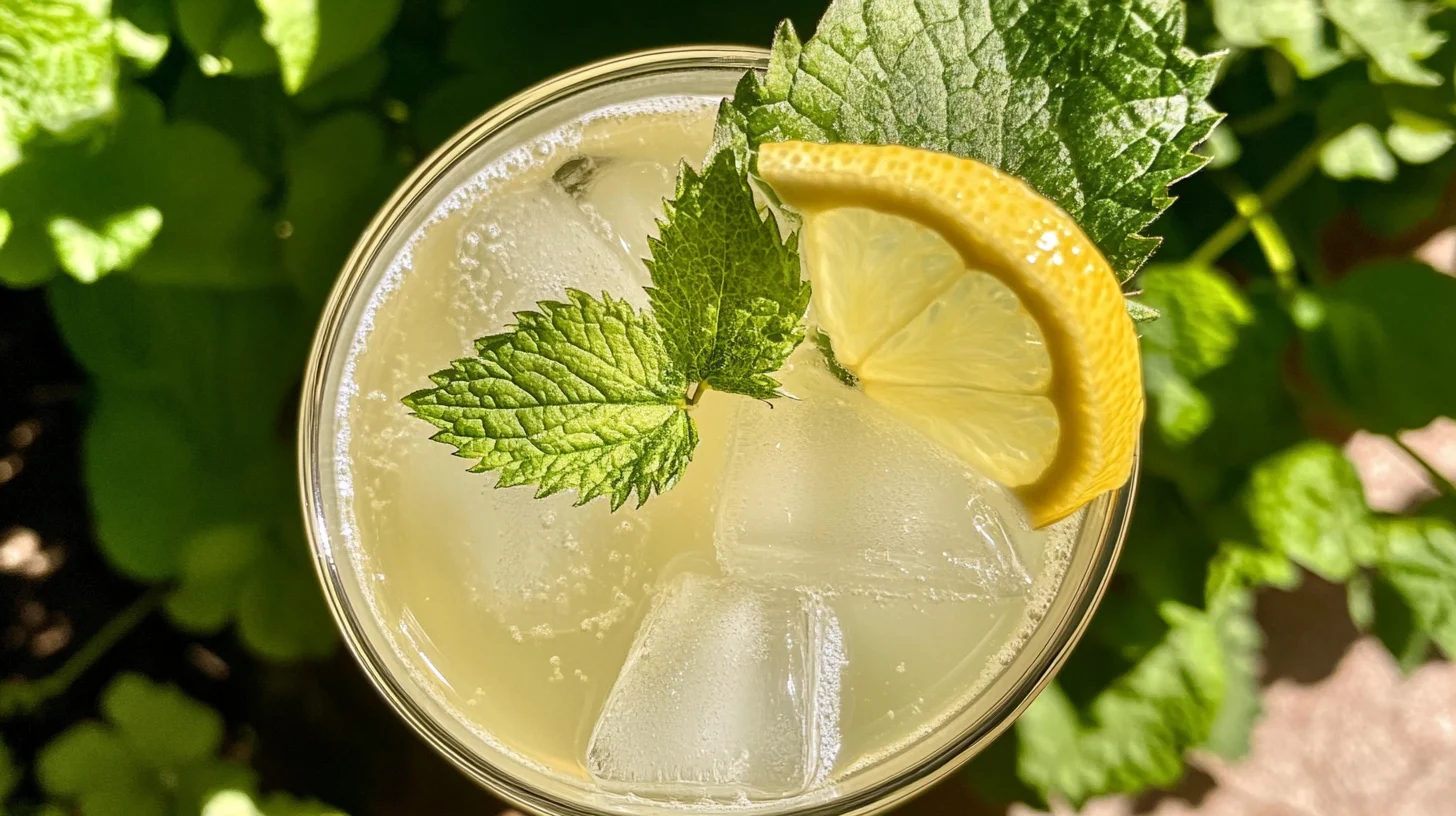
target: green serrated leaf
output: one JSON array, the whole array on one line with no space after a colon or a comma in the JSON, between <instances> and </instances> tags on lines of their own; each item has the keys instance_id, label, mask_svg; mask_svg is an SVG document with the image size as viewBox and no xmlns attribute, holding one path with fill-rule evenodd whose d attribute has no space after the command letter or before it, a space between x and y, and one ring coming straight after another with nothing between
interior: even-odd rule
<instances>
[{"instance_id":1,"label":"green serrated leaf","mask_svg":"<svg viewBox=\"0 0 1456 816\"><path fill-rule=\"evenodd\" d=\"M82 127L111 113L115 102L117 67L107 0L9 0L0 6L0 99L0 174L18 162L24 145L43 132L62 137L76 136Z\"/></svg>"},{"instance_id":2,"label":"green serrated leaf","mask_svg":"<svg viewBox=\"0 0 1456 816\"><path fill-rule=\"evenodd\" d=\"M130 267L142 253L148 249L162 225L162 213L153 207L145 206L108 218L96 231L71 218L55 217L47 224L56 255L64 269L79 282L93 283L102 276L116 270Z\"/></svg>"},{"instance_id":3,"label":"green serrated leaf","mask_svg":"<svg viewBox=\"0 0 1456 816\"><path fill-rule=\"evenodd\" d=\"M1157 240L1139 235L1170 203L1167 186L1197 170L1207 161L1191 152L1208 135L1219 117L1205 101L1215 79L1218 59L1198 56L1184 46L1185 10L1179 0L1053 0L1032 4L1011 0L943 2L933 12L919 5L891 0L835 0L821 21L814 37L802 45L790 25L780 27L768 72L745 77L733 100L744 115L751 144L790 139L904 144L975 158L1021 178L1069 211L1126 280L1156 248Z\"/></svg>"},{"instance_id":4,"label":"green serrated leaf","mask_svg":"<svg viewBox=\"0 0 1456 816\"><path fill-rule=\"evenodd\" d=\"M1331 581L1346 581L1359 566L1373 564L1378 551L1379 539L1357 473L1340 449L1324 441L1307 441L1260 464L1253 470L1245 501L1251 522L1263 545L1287 555L1303 567Z\"/></svg>"},{"instance_id":5,"label":"green serrated leaf","mask_svg":"<svg viewBox=\"0 0 1456 816\"><path fill-rule=\"evenodd\" d=\"M305 800L298 800L283 794L275 794L267 798L256 801L244 791L232 790L218 793L208 799L200 812L202 816L345 816L341 811L322 803Z\"/></svg>"},{"instance_id":6,"label":"green serrated leaf","mask_svg":"<svg viewBox=\"0 0 1456 816\"><path fill-rule=\"evenodd\" d=\"M1158 310L1128 296L1125 300L1125 307L1131 319L1137 324L1150 323L1160 319L1163 314Z\"/></svg>"},{"instance_id":7,"label":"green serrated leaf","mask_svg":"<svg viewBox=\"0 0 1456 816\"><path fill-rule=\"evenodd\" d=\"M377 118L360 112L346 112L322 121L288 146L285 161L288 178L288 195L284 205L284 219L291 227L283 248L283 260L294 283L309 303L322 305L358 236L398 180L402 169L386 161L385 131Z\"/></svg>"},{"instance_id":8,"label":"green serrated leaf","mask_svg":"<svg viewBox=\"0 0 1456 816\"><path fill-rule=\"evenodd\" d=\"M1324 13L1338 29L1343 41L1352 44L1367 56L1372 65L1372 75L1378 80L1398 82L1414 85L1436 85L1442 82L1442 76L1420 65L1420 61L1434 54L1445 40L1444 36L1430 29L1426 22L1434 9L1425 0L1324 0Z\"/></svg>"},{"instance_id":9,"label":"green serrated leaf","mask_svg":"<svg viewBox=\"0 0 1456 816\"><path fill-rule=\"evenodd\" d=\"M190 537L182 546L177 588L167 597L166 610L174 621L189 631L211 633L219 630L235 616L243 578L257 561L269 554L268 531L262 525L233 523L210 527Z\"/></svg>"},{"instance_id":10,"label":"green serrated leaf","mask_svg":"<svg viewBox=\"0 0 1456 816\"><path fill-rule=\"evenodd\" d=\"M89 286L63 281L51 286L51 304L62 334L75 357L94 378L98 402L86 433L83 460L100 547L117 568L140 579L159 580L177 575L188 538L222 521L270 520L294 502L291 459L292 441L281 423L294 409L287 403L306 353L309 325L292 293L231 293L140 286L114 277ZM147 479L136 479L138 462L146 462Z\"/></svg>"},{"instance_id":11,"label":"green serrated leaf","mask_svg":"<svg viewBox=\"0 0 1456 816\"><path fill-rule=\"evenodd\" d=\"M393 24L401 5L401 0L255 0L265 19L262 29L263 38L277 51L284 87L290 95L362 56L375 47Z\"/></svg>"},{"instance_id":12,"label":"green serrated leaf","mask_svg":"<svg viewBox=\"0 0 1456 816\"><path fill-rule=\"evenodd\" d=\"M1264 644L1264 635L1255 618L1253 593L1246 591L1233 591L1210 597L1208 613L1220 643L1225 683L1225 691L1209 730L1204 746L1227 759L1238 759L1247 754L1250 747L1250 734L1262 711L1261 692L1261 654Z\"/></svg>"},{"instance_id":13,"label":"green serrated leaf","mask_svg":"<svg viewBox=\"0 0 1456 816\"><path fill-rule=\"evenodd\" d=\"M1328 142L1320 149L1320 164L1326 175L1338 180L1363 178L1389 182L1395 177L1398 169L1395 157L1388 151L1379 131L1369 124L1358 124Z\"/></svg>"},{"instance_id":14,"label":"green serrated leaf","mask_svg":"<svg viewBox=\"0 0 1456 816\"><path fill-rule=\"evenodd\" d=\"M1430 638L1448 658L1456 655L1456 526L1443 518L1388 519L1381 524L1383 543L1378 566L1380 575L1410 608L1417 629Z\"/></svg>"},{"instance_id":15,"label":"green serrated leaf","mask_svg":"<svg viewBox=\"0 0 1456 816\"><path fill-rule=\"evenodd\" d=\"M697 429L685 409L686 378L673 365L660 327L650 314L639 314L627 303L605 295L601 301L577 290L568 290L568 303L539 303L540 311L519 312L514 330L477 341L477 356L454 361L452 368L431 376L436 387L412 393L403 401L418 416L441 429L433 439L456 447L458 456L479 459L472 472L500 471L497 487L537 484L537 498L568 489L576 491L579 504L607 495L614 510L636 492L638 504L674 485L689 461L697 441Z\"/></svg>"},{"instance_id":16,"label":"green serrated leaf","mask_svg":"<svg viewBox=\"0 0 1456 816\"><path fill-rule=\"evenodd\" d=\"M1456 131L1439 124L1426 125L1417 123L1397 121L1386 131L1386 140L1390 148L1402 161L1412 164L1427 164L1443 156L1456 144Z\"/></svg>"},{"instance_id":17,"label":"green serrated leaf","mask_svg":"<svg viewBox=\"0 0 1456 816\"><path fill-rule=\"evenodd\" d=\"M1164 638L1128 672L1095 697L1086 710L1079 710L1057 682L1048 687L1015 724L1020 744L1019 771L1021 778L1042 794L1061 796L1076 804L1098 795L1170 786L1184 774L1184 751L1207 742L1218 712L1229 691L1221 634L1208 614L1176 603L1165 603L1160 610L1169 627Z\"/></svg>"},{"instance_id":18,"label":"green serrated leaf","mask_svg":"<svg viewBox=\"0 0 1456 816\"><path fill-rule=\"evenodd\" d=\"M237 617L239 633L243 641L253 652L268 659L283 661L327 657L333 650L337 641L337 631L309 561L309 549L297 521L277 530L270 542L270 549L252 563L250 572L243 577L237 601Z\"/></svg>"},{"instance_id":19,"label":"green serrated leaf","mask_svg":"<svg viewBox=\"0 0 1456 816\"><path fill-rule=\"evenodd\" d=\"M367 100L375 93L384 79L389 67L388 59L381 51L371 51L329 75L309 84L293 96L294 103L303 110L318 111L337 104Z\"/></svg>"},{"instance_id":20,"label":"green serrated leaf","mask_svg":"<svg viewBox=\"0 0 1456 816\"><path fill-rule=\"evenodd\" d=\"M160 102L146 92L132 86L121 95L121 121L103 149L78 144L48 150L0 177L0 199L10 207L14 222L12 237L0 251L0 281L23 286L46 281L64 261L72 274L85 278L108 267L125 268L125 276L153 283L240 288L274 286L282 282L270 225L260 208L267 186L262 177L244 163L236 145L212 129L193 122L166 122ZM160 214L162 222L149 243L146 239L156 224L148 208ZM86 239L77 227L82 225L94 235Z\"/></svg>"},{"instance_id":21,"label":"green serrated leaf","mask_svg":"<svg viewBox=\"0 0 1456 816\"><path fill-rule=\"evenodd\" d=\"M1316 294L1305 320L1304 362L1324 388L1363 428L1386 434L1422 427L1439 416L1456 416L1456 379L1438 373L1456 371L1456 348L1444 326L1456 309L1456 279L1414 261L1389 261L1366 265Z\"/></svg>"},{"instance_id":22,"label":"green serrated leaf","mask_svg":"<svg viewBox=\"0 0 1456 816\"><path fill-rule=\"evenodd\" d=\"M82 816L170 816L169 801L160 780L129 748L112 727L100 723L86 722L67 729L41 750L37 757L36 772L42 789L52 798L77 802Z\"/></svg>"},{"instance_id":23,"label":"green serrated leaf","mask_svg":"<svg viewBox=\"0 0 1456 816\"><path fill-rule=\"evenodd\" d=\"M151 766L159 768L179 767L212 756L220 747L223 734L223 720L216 711L186 696L174 686L158 684L136 674L124 673L112 680L100 699L102 712L115 728L132 754Z\"/></svg>"},{"instance_id":24,"label":"green serrated leaf","mask_svg":"<svg viewBox=\"0 0 1456 816\"><path fill-rule=\"evenodd\" d=\"M1166 311L1167 319L1139 328L1144 336L1144 377L1150 393L1150 420L1145 438L1144 469L1174 480L1192 501L1216 503L1241 486L1247 467L1307 435L1284 381L1285 358L1294 332L1273 287L1240 290L1208 269L1201 272L1168 266L1169 271L1139 278L1146 301Z\"/></svg>"},{"instance_id":25,"label":"green serrated leaf","mask_svg":"<svg viewBox=\"0 0 1456 816\"><path fill-rule=\"evenodd\" d=\"M180 551L187 534L206 518L210 492L198 477L205 462L178 417L154 399L119 392L103 391L86 430L83 453L83 473L88 487L97 543L111 565L125 575L152 582L173 576L179 568ZM146 479L137 478L138 463L146 462Z\"/></svg>"},{"instance_id":26,"label":"green serrated leaf","mask_svg":"<svg viewBox=\"0 0 1456 816\"><path fill-rule=\"evenodd\" d=\"M805 335L800 324L810 298L809 282L802 280L794 239L782 240L775 218L760 212L744 175L731 151L720 152L700 175L684 163L674 199L666 204L666 218L660 222L660 236L649 240L652 258L646 262L654 285L647 291L669 350L679 370L689 382L705 382L715 389L767 399L778 394L778 382L768 375L780 368Z\"/></svg>"},{"instance_id":27,"label":"green serrated leaf","mask_svg":"<svg viewBox=\"0 0 1456 816\"><path fill-rule=\"evenodd\" d=\"M829 370L840 382L852 388L859 387L859 378L840 364L833 350L831 337L826 333L815 329L813 333L813 338L815 345L821 353Z\"/></svg>"},{"instance_id":28,"label":"green serrated leaf","mask_svg":"<svg viewBox=\"0 0 1456 816\"><path fill-rule=\"evenodd\" d=\"M1347 58L1325 40L1326 19L1319 0L1210 0L1218 30L1231 45L1247 48L1272 47L1280 51L1303 77L1311 79L1343 63Z\"/></svg>"},{"instance_id":29,"label":"green serrated leaf","mask_svg":"<svg viewBox=\"0 0 1456 816\"><path fill-rule=\"evenodd\" d=\"M177 25L182 39L195 56L198 67L208 76L229 75L244 77L270 74L279 69L278 56L262 36L263 16L253 0L174 0Z\"/></svg>"},{"instance_id":30,"label":"green serrated leaf","mask_svg":"<svg viewBox=\"0 0 1456 816\"><path fill-rule=\"evenodd\" d=\"M222 792L234 792L246 795L257 789L257 774L250 768L228 760L209 759L204 761L191 763L176 770L176 782L173 792L173 813L188 816L201 813L207 802Z\"/></svg>"},{"instance_id":31,"label":"green serrated leaf","mask_svg":"<svg viewBox=\"0 0 1456 816\"><path fill-rule=\"evenodd\" d=\"M1156 265L1144 270L1139 278L1147 304L1164 314L1164 319L1141 329L1145 379L1153 404L1152 414L1164 439L1172 446L1182 446L1205 431L1213 420L1214 410L1210 400L1193 382L1228 364L1237 348L1241 331L1255 321L1251 305L1222 272L1207 267Z\"/></svg>"},{"instance_id":32,"label":"green serrated leaf","mask_svg":"<svg viewBox=\"0 0 1456 816\"><path fill-rule=\"evenodd\" d=\"M0 813L3 813L4 803L11 793L19 784L21 780L21 769L15 764L10 750L3 740L0 740Z\"/></svg>"},{"instance_id":33,"label":"green serrated leaf","mask_svg":"<svg viewBox=\"0 0 1456 816\"><path fill-rule=\"evenodd\" d=\"M113 4L113 38L116 52L130 61L134 71L144 74L153 70L160 62L170 47L171 14L168 0L116 0Z\"/></svg>"}]
</instances>

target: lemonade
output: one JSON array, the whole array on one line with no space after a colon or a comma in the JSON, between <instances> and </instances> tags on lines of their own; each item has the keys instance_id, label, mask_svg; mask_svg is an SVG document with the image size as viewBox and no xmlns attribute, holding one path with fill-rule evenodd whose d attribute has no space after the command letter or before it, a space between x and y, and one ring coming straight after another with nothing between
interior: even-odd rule
<instances>
[{"instance_id":1,"label":"lemonade","mask_svg":"<svg viewBox=\"0 0 1456 816\"><path fill-rule=\"evenodd\" d=\"M1127 496L1109 493L1055 524L1033 531L1020 500L902 417L841 379L814 342L804 342L776 376L791 397L765 402L708 392L689 409L701 440L679 484L638 507L635 499L614 512L604 498L577 507L570 491L539 500L530 486L494 489L495 474L470 474L399 402L444 362L470 353L474 339L501 331L541 300L561 300L567 287L647 306L644 258L683 159L696 166L708 152L718 102L757 56L725 50L709 56L662 54L577 77L446 151L453 159L414 180L335 297L336 312L321 334L304 433L310 515L329 593L353 648L386 695L446 754L503 795L544 811L790 810L836 801L848 804L929 778L1007 719L1064 652L1104 581Z\"/></svg>"}]
</instances>

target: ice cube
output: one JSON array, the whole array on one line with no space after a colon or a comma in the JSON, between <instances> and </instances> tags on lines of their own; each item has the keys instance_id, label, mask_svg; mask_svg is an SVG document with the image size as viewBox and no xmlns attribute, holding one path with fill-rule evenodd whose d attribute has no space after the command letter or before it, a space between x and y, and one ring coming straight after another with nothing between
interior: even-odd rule
<instances>
[{"instance_id":1,"label":"ice cube","mask_svg":"<svg viewBox=\"0 0 1456 816\"><path fill-rule=\"evenodd\" d=\"M533 308L539 300L562 300L568 286L598 297L604 292L624 298L640 308L648 303L642 287L649 282L645 266L625 252L621 246L604 236L577 202L558 184L549 179L518 190L492 195L477 206L458 233L456 264L461 273L472 277L472 288L490 299L491 303L469 304L479 314L483 312L487 322L509 323L512 312Z\"/></svg>"},{"instance_id":2,"label":"ice cube","mask_svg":"<svg viewBox=\"0 0 1456 816\"><path fill-rule=\"evenodd\" d=\"M924 599L1007 598L1024 595L1032 581L1015 544L1036 544L1010 495L889 414L859 391L837 382L813 350L799 353L783 376L786 389L801 399L741 406L724 483L716 536L719 560L726 573L822 591L842 591Z\"/></svg>"},{"instance_id":3,"label":"ice cube","mask_svg":"<svg viewBox=\"0 0 1456 816\"><path fill-rule=\"evenodd\" d=\"M568 162L556 171L555 182L576 200L599 233L621 251L626 258L637 262L649 256L648 237L658 235L657 220L664 217L663 200L674 194L677 170L673 166L642 158L602 158L583 156Z\"/></svg>"},{"instance_id":4,"label":"ice cube","mask_svg":"<svg viewBox=\"0 0 1456 816\"><path fill-rule=\"evenodd\" d=\"M636 638L592 734L587 749L587 769L603 787L658 798L781 798L807 790L825 779L838 753L839 677L844 657L835 616L816 596L789 589L683 573L657 597Z\"/></svg>"}]
</instances>

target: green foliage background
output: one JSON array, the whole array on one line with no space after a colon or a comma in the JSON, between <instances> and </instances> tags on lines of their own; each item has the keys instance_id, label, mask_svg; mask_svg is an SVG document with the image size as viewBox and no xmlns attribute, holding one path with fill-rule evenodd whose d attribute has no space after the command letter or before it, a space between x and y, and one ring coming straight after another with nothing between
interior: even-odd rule
<instances>
[{"instance_id":1,"label":"green foliage background","mask_svg":"<svg viewBox=\"0 0 1456 816\"><path fill-rule=\"evenodd\" d=\"M82 464L98 546L117 573L157 588L117 615L118 630L160 603L172 627L203 634L230 631L262 661L298 661L327 657L336 641L313 579L297 515L290 429L307 342L322 302L349 248L390 189L440 141L493 103L558 70L633 48L697 41L768 43L775 21L789 16L807 33L824 8L819 0L741 0L728 6L659 0L565 1L550 7L496 0L2 0L0 29L0 282L15 289L43 287L57 327L90 381ZM1374 514L1338 444L1357 428L1390 435L1456 413L1456 280L1408 258L1411 248L1456 220L1449 187L1456 164L1456 1L1377 0L1196 0L1189 5L1190 45L1201 51L1230 49L1212 102L1229 116L1204 147L1212 167L1174 188L1181 200L1149 230L1166 241L1129 287L1163 318L1141 327L1149 401L1140 502L1114 587L1060 679L965 776L982 798L1069 799L1175 785L1191 748L1239 756L1258 713L1260 631L1252 616L1259 590L1292 588L1308 574L1347 585L1354 622L1379 636L1406 667L1456 651L1456 489L1411 517ZM0 744L0 812L110 814L306 814L329 808L259 791L257 776L234 754L218 714L165 684L123 673L102 694L99 718L70 726L34 756L14 756ZM64 671L0 685L0 718L23 719L64 697L73 677Z\"/></svg>"}]
</instances>

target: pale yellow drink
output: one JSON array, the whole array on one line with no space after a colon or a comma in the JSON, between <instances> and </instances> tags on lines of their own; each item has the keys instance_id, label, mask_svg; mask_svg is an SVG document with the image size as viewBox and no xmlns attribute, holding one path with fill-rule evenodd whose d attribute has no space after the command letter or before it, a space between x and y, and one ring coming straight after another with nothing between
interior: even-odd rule
<instances>
[{"instance_id":1,"label":"pale yellow drink","mask_svg":"<svg viewBox=\"0 0 1456 816\"><path fill-rule=\"evenodd\" d=\"M334 390L336 527L333 558L348 562L365 627L403 683L492 765L602 810L769 808L833 798L840 784L877 773L886 759L935 739L1016 656L1059 588L1085 513L1044 531L1029 531L1014 499L830 374L814 344L805 342L778 378L795 398L766 403L710 392L693 410L702 440L680 484L642 506L611 512L604 499L576 508L569 493L538 501L530 486L493 490L494 476L474 474L399 403L431 372L470 352L474 338L502 331L515 311L564 296L566 287L612 293L645 308L647 238L683 159L697 164L708 150L722 78L701 89L648 87L637 97L582 108L489 162L437 206L422 208L361 312Z\"/></svg>"}]
</instances>

